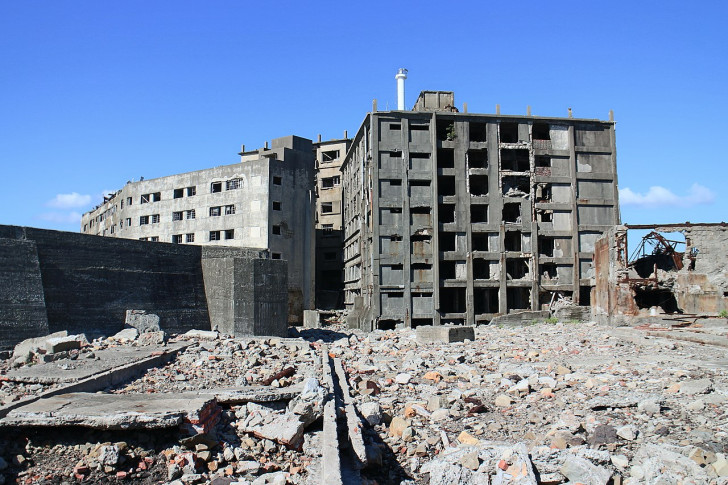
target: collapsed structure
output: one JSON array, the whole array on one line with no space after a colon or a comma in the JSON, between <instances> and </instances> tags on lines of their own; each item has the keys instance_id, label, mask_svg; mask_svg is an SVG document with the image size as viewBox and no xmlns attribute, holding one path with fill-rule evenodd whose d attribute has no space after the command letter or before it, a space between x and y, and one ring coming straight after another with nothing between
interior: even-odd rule
<instances>
[{"instance_id":1,"label":"collapsed structure","mask_svg":"<svg viewBox=\"0 0 728 485\"><path fill-rule=\"evenodd\" d=\"M727 223L707 224L678 224L650 225L619 225L609 229L595 244L595 281L593 311L596 319L603 323L617 325L638 322L640 318L664 314L674 314L681 317L712 315L728 312L728 227ZM631 258L628 253L627 238L628 231L651 231L642 240ZM670 240L663 233L678 233L683 235L684 241Z\"/></svg>"},{"instance_id":2,"label":"collapsed structure","mask_svg":"<svg viewBox=\"0 0 728 485\"><path fill-rule=\"evenodd\" d=\"M345 299L351 324L365 330L403 326L488 323L495 315L547 305L558 294L571 297L578 304L589 305L594 241L619 221L614 122L585 119L458 113L452 92L428 91L421 93L412 111L373 111L366 116L343 163L345 259Z\"/></svg>"}]
</instances>

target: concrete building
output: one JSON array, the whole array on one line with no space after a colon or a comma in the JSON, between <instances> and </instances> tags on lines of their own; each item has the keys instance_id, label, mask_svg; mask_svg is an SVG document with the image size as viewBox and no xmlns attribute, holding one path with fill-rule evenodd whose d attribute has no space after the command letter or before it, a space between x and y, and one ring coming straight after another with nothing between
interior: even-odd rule
<instances>
[{"instance_id":1,"label":"concrete building","mask_svg":"<svg viewBox=\"0 0 728 485\"><path fill-rule=\"evenodd\" d=\"M340 168L351 143L345 131L344 139L325 141L320 140L313 144L316 162L316 227L316 309L343 309L343 240L341 203L342 199L341 173Z\"/></svg>"},{"instance_id":2,"label":"concrete building","mask_svg":"<svg viewBox=\"0 0 728 485\"><path fill-rule=\"evenodd\" d=\"M302 311L314 307L315 287L314 263L315 249L313 180L314 176L314 158L311 140L293 136L273 139L270 147L239 153L242 162L186 173L128 183L93 210L83 215L81 225L82 233L113 237L184 244L227 246L267 249L272 259L288 260L288 323L302 323Z\"/></svg>"},{"instance_id":3,"label":"concrete building","mask_svg":"<svg viewBox=\"0 0 728 485\"><path fill-rule=\"evenodd\" d=\"M593 273L592 260L595 240L619 221L614 122L586 119L459 113L454 107L453 92L421 92L413 111L374 111L367 114L342 165L346 307L352 311L349 324L367 330L405 325L486 323L496 316L517 310L534 310L548 304L557 295L570 296L576 302L588 306Z\"/></svg>"}]
</instances>

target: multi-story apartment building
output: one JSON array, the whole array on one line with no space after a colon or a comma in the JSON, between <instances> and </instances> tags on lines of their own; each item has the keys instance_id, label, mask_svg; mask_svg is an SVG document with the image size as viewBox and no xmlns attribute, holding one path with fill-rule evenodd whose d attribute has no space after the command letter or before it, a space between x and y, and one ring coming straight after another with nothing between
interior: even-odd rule
<instances>
[{"instance_id":1,"label":"multi-story apartment building","mask_svg":"<svg viewBox=\"0 0 728 485\"><path fill-rule=\"evenodd\" d=\"M272 259L288 260L289 323L302 322L302 310L314 308L315 287L314 260L315 255L314 206L313 182L315 165L311 140L293 136L273 139L270 147L240 153L241 162L192 172L129 183L82 217L81 230L86 234L183 244L220 245L268 249Z\"/></svg>"},{"instance_id":2,"label":"multi-story apartment building","mask_svg":"<svg viewBox=\"0 0 728 485\"><path fill-rule=\"evenodd\" d=\"M341 203L342 199L341 173L340 168L351 143L345 131L344 139L324 141L319 140L313 144L316 158L316 285L316 309L336 309L343 308L343 240Z\"/></svg>"},{"instance_id":3,"label":"multi-story apartment building","mask_svg":"<svg viewBox=\"0 0 728 485\"><path fill-rule=\"evenodd\" d=\"M591 286L593 243L606 230L619 222L614 122L586 119L458 113L452 92L422 92L413 111L375 111L367 114L342 165L346 308L357 309L357 325L366 330L402 325L487 323L495 316L522 309L538 309L559 294L572 297L575 302L588 305Z\"/></svg>"}]
</instances>

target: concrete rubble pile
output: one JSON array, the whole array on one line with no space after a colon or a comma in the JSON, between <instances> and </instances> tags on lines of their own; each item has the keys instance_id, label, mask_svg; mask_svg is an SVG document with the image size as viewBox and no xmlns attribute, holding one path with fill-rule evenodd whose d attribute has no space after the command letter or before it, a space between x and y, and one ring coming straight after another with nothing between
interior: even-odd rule
<instances>
[{"instance_id":1,"label":"concrete rubble pile","mask_svg":"<svg viewBox=\"0 0 728 485\"><path fill-rule=\"evenodd\" d=\"M163 337L164 344L145 345L142 336L157 331L127 332L90 342L76 336L77 347L49 353L45 341L20 344L19 354L2 362L0 424L0 483L52 483L129 481L136 483L295 484L327 482L326 450L336 441L335 453L341 456L341 483L387 484L663 484L671 483L728 485L728 365L724 347L668 338L674 332L583 324L543 323L513 326L405 329L367 333L346 330L333 323L322 329L292 329L293 338L228 338L207 330ZM96 378L99 373L80 364L90 362L104 368L147 364L142 371L115 384ZM348 430L326 435L327 409L346 422ZM727 341L726 322L710 328L692 330ZM344 473L345 455L354 457L355 480ZM64 391L85 382L97 383L102 388Z\"/></svg>"}]
</instances>

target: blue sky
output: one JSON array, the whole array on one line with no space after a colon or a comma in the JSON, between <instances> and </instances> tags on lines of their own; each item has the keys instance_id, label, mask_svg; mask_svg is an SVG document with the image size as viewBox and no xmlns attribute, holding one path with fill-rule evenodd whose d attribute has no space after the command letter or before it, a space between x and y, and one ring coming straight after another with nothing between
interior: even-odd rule
<instances>
[{"instance_id":1,"label":"blue sky","mask_svg":"<svg viewBox=\"0 0 728 485\"><path fill-rule=\"evenodd\" d=\"M724 23L728 10L726 2L428 2L281 2L124 0L119 2L6 0L0 4L0 114L0 223L78 231L79 215L100 201L102 192L121 188L127 180L160 176L236 162L241 143L256 149L272 138L291 134L328 139L355 132L375 97L381 109L396 107L395 70L408 67L407 104L410 108L420 89L454 90L458 107L467 101L470 112L493 113L497 102L505 114L525 114L528 104L536 115L565 117L570 106L576 117L607 119L610 108L615 111L622 220L627 223L676 222L712 222L727 220L728 197L724 186L728 173L726 152L720 142L727 134L728 35Z\"/></svg>"}]
</instances>

